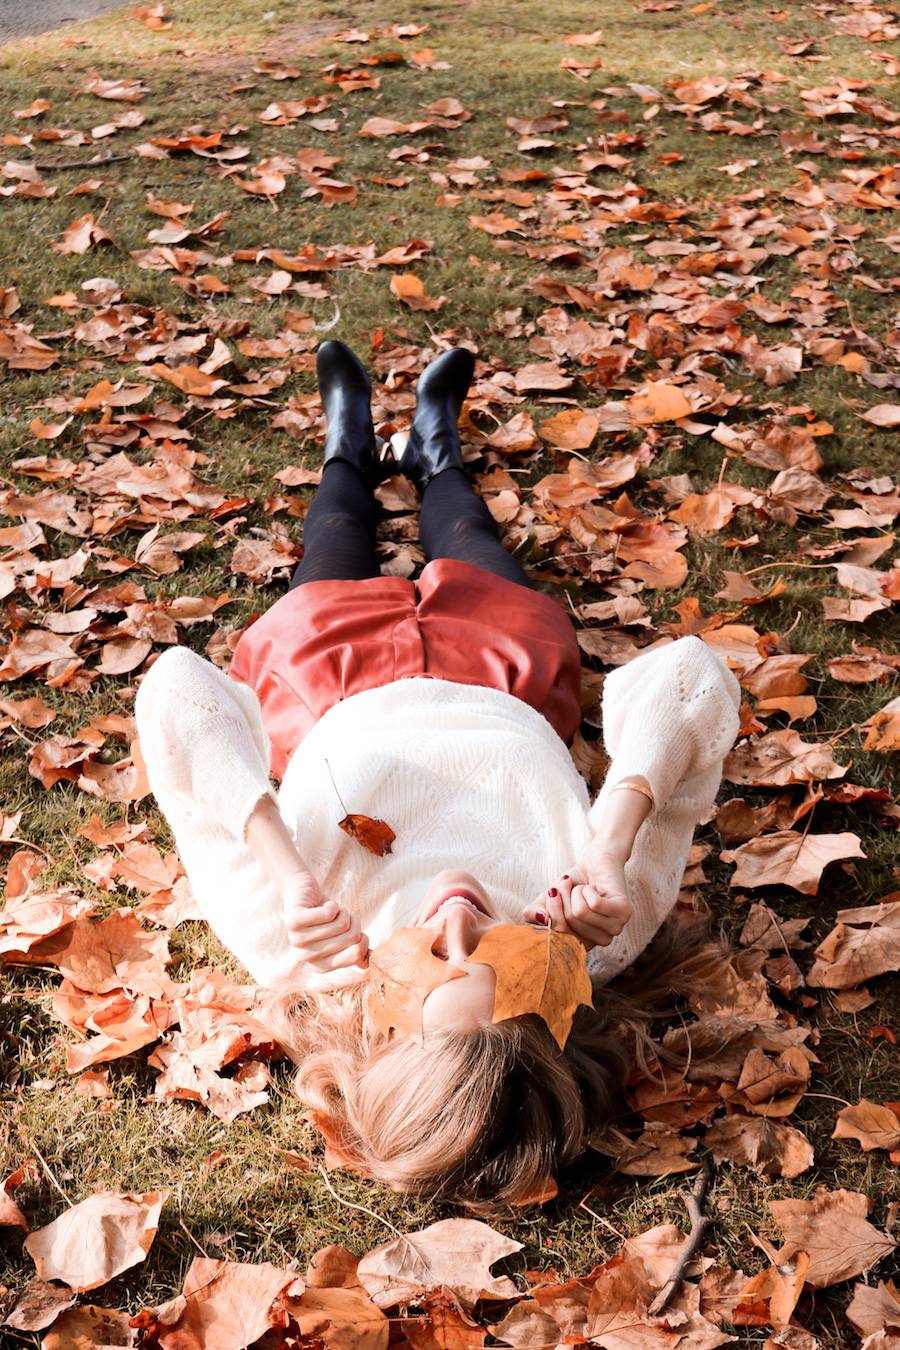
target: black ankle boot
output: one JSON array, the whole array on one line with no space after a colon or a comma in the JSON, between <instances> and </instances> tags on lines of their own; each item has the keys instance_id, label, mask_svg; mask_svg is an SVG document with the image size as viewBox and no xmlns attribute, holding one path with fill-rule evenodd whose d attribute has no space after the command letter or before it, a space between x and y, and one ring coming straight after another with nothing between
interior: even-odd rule
<instances>
[{"instance_id":1,"label":"black ankle boot","mask_svg":"<svg viewBox=\"0 0 900 1350\"><path fill-rule=\"evenodd\" d=\"M371 383L365 368L349 347L339 341L329 340L320 345L317 352L317 382L326 419L324 463L337 459L348 463L358 470L371 488L397 470L396 462L379 460L370 406Z\"/></svg>"},{"instance_id":2,"label":"black ankle boot","mask_svg":"<svg viewBox=\"0 0 900 1350\"><path fill-rule=\"evenodd\" d=\"M464 348L453 348L444 353L427 367L417 383L415 414L407 445L400 460L399 468L416 486L421 493L436 475L450 468L463 469L457 422L461 408L473 375L475 362L472 353Z\"/></svg>"}]
</instances>

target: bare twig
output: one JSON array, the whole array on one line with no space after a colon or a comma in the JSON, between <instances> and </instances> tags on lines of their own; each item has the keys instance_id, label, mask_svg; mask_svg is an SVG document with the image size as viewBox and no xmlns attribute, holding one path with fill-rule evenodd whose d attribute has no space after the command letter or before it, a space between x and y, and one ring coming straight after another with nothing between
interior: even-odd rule
<instances>
[{"instance_id":1,"label":"bare twig","mask_svg":"<svg viewBox=\"0 0 900 1350\"><path fill-rule=\"evenodd\" d=\"M29 1150L34 1153L50 1181L69 1207L74 1207L74 1203L66 1193L53 1173L47 1162L38 1148L33 1138L29 1134L28 1139Z\"/></svg>"},{"instance_id":2,"label":"bare twig","mask_svg":"<svg viewBox=\"0 0 900 1350\"><path fill-rule=\"evenodd\" d=\"M320 1165L318 1169L327 1190L338 1203L346 1207L363 1213L375 1219L387 1227L399 1238L406 1236L397 1229L388 1219L367 1207L347 1200L340 1196L333 1186L323 1166Z\"/></svg>"},{"instance_id":3,"label":"bare twig","mask_svg":"<svg viewBox=\"0 0 900 1350\"><path fill-rule=\"evenodd\" d=\"M713 1177L713 1165L707 1157L691 1191L683 1197L691 1220L691 1227L675 1265L669 1278L654 1300L649 1309L651 1315L657 1316L665 1310L681 1286L688 1266L701 1246L712 1222L711 1217L703 1213L704 1202Z\"/></svg>"},{"instance_id":4,"label":"bare twig","mask_svg":"<svg viewBox=\"0 0 900 1350\"><path fill-rule=\"evenodd\" d=\"M107 164L125 161L133 157L125 154L118 155L110 155L100 159L96 158L75 160L66 162L56 161L36 161L30 166L41 172L54 171L65 171L74 169L102 167Z\"/></svg>"}]
</instances>

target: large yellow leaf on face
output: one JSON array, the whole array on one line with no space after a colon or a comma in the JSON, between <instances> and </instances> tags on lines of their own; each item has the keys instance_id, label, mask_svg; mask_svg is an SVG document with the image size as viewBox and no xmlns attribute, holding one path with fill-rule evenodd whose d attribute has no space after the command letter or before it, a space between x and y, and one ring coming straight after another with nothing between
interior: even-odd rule
<instances>
[{"instance_id":1,"label":"large yellow leaf on face","mask_svg":"<svg viewBox=\"0 0 900 1350\"><path fill-rule=\"evenodd\" d=\"M496 975L496 989L492 1022L497 1022L534 1012L543 1019L560 1048L565 1045L577 1007L581 1004L592 1005L592 988L586 965L584 947L574 936L521 925L506 924L487 930L470 956L469 961L492 966Z\"/></svg>"}]
</instances>

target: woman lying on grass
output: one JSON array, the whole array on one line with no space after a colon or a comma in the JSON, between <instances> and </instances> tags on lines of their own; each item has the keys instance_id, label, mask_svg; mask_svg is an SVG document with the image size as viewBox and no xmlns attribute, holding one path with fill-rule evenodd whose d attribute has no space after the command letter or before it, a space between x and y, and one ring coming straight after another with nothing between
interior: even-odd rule
<instances>
[{"instance_id":1,"label":"woman lying on grass","mask_svg":"<svg viewBox=\"0 0 900 1350\"><path fill-rule=\"evenodd\" d=\"M171 826L195 896L212 929L274 999L279 1038L299 1065L297 1092L357 1169L396 1188L427 1191L483 1212L539 1196L611 1114L630 1065L625 1034L609 1030L623 1009L605 986L643 954L675 905L695 825L709 813L738 724L737 681L700 639L685 638L648 652L607 676L602 700L609 775L593 804L565 746L580 725L579 645L564 607L535 588L498 538L491 516L466 479L456 425L475 365L467 349L447 350L420 378L413 427L398 468L421 492L420 537L428 561L417 582L379 574L373 488L398 465L378 458L366 371L347 347L331 341L318 350L318 376L327 422L323 478L306 517L303 555L288 592L241 636L228 677L191 651L175 648L159 657L137 694L138 729L153 791ZM547 932L534 961L581 941L598 1008L578 1007L567 1036L552 1035L527 979L516 983L495 1023L496 968L475 954L480 940L503 925L493 943L515 943L519 924ZM712 947L687 949L661 935L630 1012L637 1018L661 992L684 988L716 954ZM413 1029L373 1014L373 987L384 997L387 940L411 927L423 956L388 994L413 1009ZM345 811L386 821L395 833L391 852L379 857L338 827ZM453 977L434 984L435 957Z\"/></svg>"}]
</instances>

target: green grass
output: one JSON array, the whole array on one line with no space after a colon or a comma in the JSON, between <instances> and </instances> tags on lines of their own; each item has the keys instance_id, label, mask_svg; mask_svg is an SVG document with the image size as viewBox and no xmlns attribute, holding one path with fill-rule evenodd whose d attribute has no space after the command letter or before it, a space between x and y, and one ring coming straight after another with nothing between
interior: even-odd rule
<instances>
[{"instance_id":1,"label":"green grass","mask_svg":"<svg viewBox=\"0 0 900 1350\"><path fill-rule=\"evenodd\" d=\"M845 36L815 8L786 3L777 19L752 0L723 0L698 13L580 0L559 9L539 0L503 4L419 2L413 14L377 2L338 12L276 0L235 0L225 7L178 0L172 29L154 35L123 12L2 49L0 129L21 134L44 125L90 129L129 106L78 93L88 73L145 80L144 125L75 150L36 141L38 161L61 163L105 153L129 156L108 166L44 174L55 198L4 197L0 211L0 284L15 286L37 337L70 327L71 319L45 301L96 276L114 277L131 303L204 325L216 317L247 321L258 336L274 336L292 307L325 325L340 308L333 335L369 354L375 331L422 348L436 332L473 338L484 360L514 370L533 359L526 340L498 332L498 313L519 306L530 338L549 306L531 287L538 274L589 286L593 248L575 268L525 256L521 243L558 243L539 182L515 249L499 248L466 217L519 209L446 180L455 160L483 155L482 192L505 187L499 171L532 164L553 175L578 168L578 154L625 130L646 138L621 175L600 169L590 182L610 191L633 179L648 200L684 209L680 223L630 222L608 229L603 246L632 248L639 261L653 238L706 239L725 205L763 206L787 222L814 216L781 194L803 178L800 163L811 158L821 181L888 163L890 142L872 117L821 119L806 115L800 91L844 79L866 81L874 101L896 101L896 85L872 57L888 47ZM17 1194L34 1227L56 1216L62 1203L101 1189L174 1190L147 1261L97 1293L97 1302L137 1310L173 1295L198 1247L212 1257L304 1262L324 1243L341 1242L358 1252L435 1217L436 1211L338 1173L330 1180L340 1198L376 1212L386 1222L341 1204L320 1176L285 1169L276 1147L319 1148L279 1068L270 1106L225 1127L200 1108L152 1099L154 1077L141 1054L110 1066L111 1103L74 1097L63 1067L65 1034L48 1013L54 973L0 970L0 1174L39 1151L47 1167ZM898 992L882 979L872 1007L855 1016L839 1013L826 995L809 1011L823 1063L793 1119L817 1149L815 1169L791 1184L721 1167L712 1196L717 1257L752 1272L761 1264L746 1231L770 1233L766 1200L840 1185L872 1195L879 1223L896 1174L881 1156L829 1138L840 1101L900 1098L895 1046L867 1032L900 1023ZM841 592L830 572L793 568L784 593L743 616L762 631L790 632L789 650L814 653L807 670L820 712L797 730L817 737L842 730L839 755L857 783L885 782L887 756L863 752L855 725L885 703L897 687L839 685L828 678L824 662L858 641L897 651L896 623L887 612L860 626L822 623L820 597ZM590 1161L564 1182L558 1201L503 1228L526 1245L512 1266L582 1274L620 1248L616 1238L683 1215L680 1179L631 1180ZM754 425L775 407L808 407L835 430L819 441L826 480L859 464L887 474L895 460L896 433L876 431L857 414L896 395L808 357L797 382L769 390L739 361L708 356L703 367L747 399L727 420ZM261 499L278 488L271 475L283 463L315 462L319 447L270 430L271 418L291 394L312 389L311 360L303 358L266 404L224 420L189 414L193 449L209 457L200 475L224 491L253 498L240 534L267 525ZM271 265L226 262L237 249L374 242L377 252L413 238L431 241L431 252L412 268L448 305L437 312L408 312L393 299L384 267L325 274L332 299L261 299L246 283ZM895 258L883 239L896 226L888 213L830 204L837 227L808 248L853 247L863 261L825 277L833 307L823 331L866 335L873 370L891 369ZM0 370L0 445L4 485L37 490L11 463L30 454L83 456L79 419L51 445L32 440L30 419L54 420L43 401L61 392L83 393L99 379L140 379L140 366L68 340L60 364L44 374ZM311 146L341 157L333 173L360 190L356 204L325 208L297 175L272 203L247 196L195 155L156 161L132 153L143 141L187 127L237 130L227 141L249 147L246 165ZM26 742L6 730L0 766L3 811L24 811L20 833L55 855L48 877L86 887L81 868L93 851L76 833L94 810L112 820L119 812L63 783L46 793L26 772ZM696 595L707 615L733 606L715 599L724 571L797 560L801 538L831 543L835 532L808 516L788 529L742 507L725 536L761 535L756 548L736 553L717 534L688 541L689 578L682 590L643 593L656 624L676 621L679 601ZM870 902L896 886L896 839L870 808L819 805L812 828L859 831L868 859L829 872L815 902L784 889L765 898L788 916L812 913L811 937L823 937L838 906ZM193 224L230 211L222 232L203 245L224 261L203 266L233 287L221 300L191 300L169 273L140 269L130 256L163 221L144 210L146 192L194 203ZM335 91L319 75L326 63L354 65L374 53L427 46L451 68L423 73L412 66L378 66L382 88L337 97L329 110L341 130L264 126L256 116L270 101ZM230 593L234 600L215 620L237 626L282 594L281 582L260 590L227 574L229 550L212 548L215 525L189 521L210 536L173 577L142 579L149 595ZM673 109L672 84L750 70L773 77L748 89L761 106L708 104L744 124L762 118L759 135L713 133ZM715 486L723 462L720 444L664 428L659 454L628 493L645 511L662 508L663 496L646 481L688 471L698 492ZM372 114L411 122L435 99L457 97L474 116L460 128L377 141L354 134ZM101 678L80 698L35 687L61 713L51 732L73 732L97 712L121 708L119 682ZM557 100L570 120L551 155L523 156L505 118L543 115ZM844 1288L804 1299L799 1317L829 1350L847 1345ZM601 68L584 83L560 70L561 34L602 28ZM115 246L68 258L50 248L71 221L88 210L101 219ZM768 259L759 270L767 299L786 299L817 272L796 254ZM201 925L188 925L171 935L181 967L207 958L238 970ZM410 43L382 37L363 47L332 42L329 35L351 24L365 29L400 21L429 25ZM729 932L744 919L726 887L730 869L710 859L705 897ZM0 1285L16 1291L31 1272L16 1231L0 1229ZM658 369L639 351L621 382L573 393L589 405L620 397ZM819 135L832 154L784 156L778 136L786 130ZM767 325L743 316L741 328L768 345L792 341L793 324ZM301 79L276 83L251 68L276 56L301 68ZM724 476L762 491L772 475L729 458ZM777 37L815 38L815 63L785 55ZM388 151L406 142L429 149L427 163L396 163ZM836 158L852 123L866 130L857 160ZM38 123L10 116L40 96L54 105ZM653 85L662 95L658 115L635 93L630 85ZM733 180L719 167L745 155L759 164ZM103 179L98 193L69 198L65 192L89 176ZM132 554L138 533L128 530L100 542ZM52 555L71 552L78 541L48 532ZM216 624L189 629L186 639L201 651ZM158 812L144 803L161 847L170 839ZM3 158L29 162L35 150L7 143ZM371 181L399 173L410 181L398 190ZM739 1344L761 1345L764 1331L742 1330ZM210 1172L203 1160L220 1148L225 1160ZM551 470L548 453L524 481ZM273 363L243 357L247 372ZM33 681L3 690L20 698Z\"/></svg>"}]
</instances>

